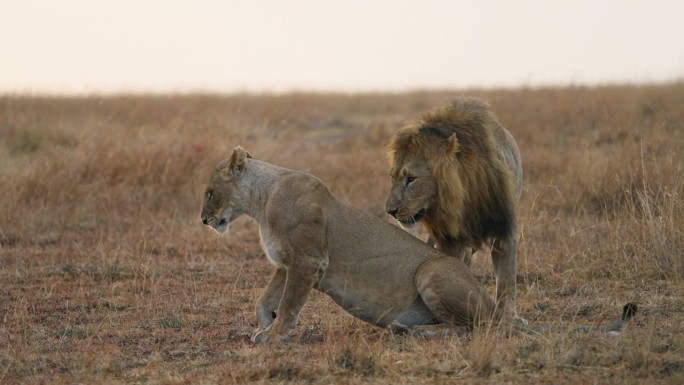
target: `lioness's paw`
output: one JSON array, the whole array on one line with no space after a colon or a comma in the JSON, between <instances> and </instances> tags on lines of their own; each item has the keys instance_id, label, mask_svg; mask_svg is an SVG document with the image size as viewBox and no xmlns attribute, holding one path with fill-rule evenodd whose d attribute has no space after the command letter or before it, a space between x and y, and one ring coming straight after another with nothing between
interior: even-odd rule
<instances>
[{"instance_id":1,"label":"lioness's paw","mask_svg":"<svg viewBox=\"0 0 684 385\"><path fill-rule=\"evenodd\" d=\"M435 325L420 325L412 327L409 331L410 335L415 338L425 339L444 338L449 338L455 336L462 336L467 334L470 330L470 329L464 326L458 326L446 324L437 324Z\"/></svg>"},{"instance_id":2,"label":"lioness's paw","mask_svg":"<svg viewBox=\"0 0 684 385\"><path fill-rule=\"evenodd\" d=\"M268 342L269 338L270 337L267 329L257 331L251 338L251 341L259 344L263 344Z\"/></svg>"},{"instance_id":3,"label":"lioness's paw","mask_svg":"<svg viewBox=\"0 0 684 385\"><path fill-rule=\"evenodd\" d=\"M388 328L392 333L397 334L403 334L407 332L409 332L409 328L395 320L393 321L388 326Z\"/></svg>"},{"instance_id":4,"label":"lioness's paw","mask_svg":"<svg viewBox=\"0 0 684 385\"><path fill-rule=\"evenodd\" d=\"M279 335L273 332L269 326L268 328L257 330L253 336L251 337L251 341L259 344L274 343L279 343L287 341L287 335Z\"/></svg>"}]
</instances>

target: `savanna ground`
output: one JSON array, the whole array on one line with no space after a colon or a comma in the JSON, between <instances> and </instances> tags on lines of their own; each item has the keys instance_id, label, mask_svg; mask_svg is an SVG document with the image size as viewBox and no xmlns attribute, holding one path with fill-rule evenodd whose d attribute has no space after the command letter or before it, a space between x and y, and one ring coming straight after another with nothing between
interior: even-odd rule
<instances>
[{"instance_id":1,"label":"savanna ground","mask_svg":"<svg viewBox=\"0 0 684 385\"><path fill-rule=\"evenodd\" d=\"M67 98L0 96L0 383L269 383L276 382L365 384L442 383L684 383L684 83L655 86L346 95L319 94L206 96L134 96ZM621 335L579 334L508 335L498 330L479 330L459 338L428 340L392 335L348 316L321 293L313 293L305 307L291 344L257 347L248 341L256 325L253 305L273 270L259 249L256 223L242 217L223 238L201 224L199 216L204 183L213 167L239 143L257 158L318 175L343 201L378 212L390 187L384 146L402 123L460 93L483 97L516 138L524 160L524 193L518 212L521 233L518 282L518 312L531 323L601 324L614 320L624 302L637 302L641 311ZM490 260L476 259L473 268L490 291L494 285Z\"/></svg>"}]
</instances>

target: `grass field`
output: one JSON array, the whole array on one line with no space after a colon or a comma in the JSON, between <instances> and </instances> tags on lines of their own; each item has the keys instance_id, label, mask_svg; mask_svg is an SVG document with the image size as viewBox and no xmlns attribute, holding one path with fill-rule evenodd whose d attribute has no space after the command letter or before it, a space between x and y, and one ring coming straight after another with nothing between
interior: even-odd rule
<instances>
[{"instance_id":1,"label":"grass field","mask_svg":"<svg viewBox=\"0 0 684 385\"><path fill-rule=\"evenodd\" d=\"M339 384L550 383L598 384L684 383L684 83L666 85L358 95L296 94L277 96L235 95L122 96L78 98L0 96L0 383L132 383L282 383ZM389 188L388 167L383 148L402 123L458 94L484 97L518 142L524 162L524 191L518 212L521 234L518 282L518 311L531 323L601 324L614 320L624 302L637 302L641 311L621 335L578 334L508 335L496 330L477 330L467 336L430 340L393 335L350 317L321 293L314 293L306 304L291 344L259 347L248 341L257 324L253 305L272 271L259 247L256 223L244 217L232 225L232 232L223 238L199 223L204 184L214 165L240 144L261 160L316 174L341 199L374 212L382 207ZM476 259L473 268L489 291L494 289L491 261Z\"/></svg>"}]
</instances>

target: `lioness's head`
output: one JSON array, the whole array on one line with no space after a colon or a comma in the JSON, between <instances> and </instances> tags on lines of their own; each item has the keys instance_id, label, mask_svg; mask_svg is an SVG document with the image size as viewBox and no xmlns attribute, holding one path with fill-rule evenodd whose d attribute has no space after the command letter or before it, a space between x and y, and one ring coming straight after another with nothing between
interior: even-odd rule
<instances>
[{"instance_id":1,"label":"lioness's head","mask_svg":"<svg viewBox=\"0 0 684 385\"><path fill-rule=\"evenodd\" d=\"M213 172L205 189L203 205L201 213L201 219L203 224L210 226L219 233L225 232L228 228L231 222L244 213L245 200L243 196L245 192L238 189L239 181L245 167L246 159L252 156L241 147L239 146L234 149L230 159L226 159L220 162Z\"/></svg>"},{"instance_id":2,"label":"lioness's head","mask_svg":"<svg viewBox=\"0 0 684 385\"><path fill-rule=\"evenodd\" d=\"M446 136L439 130L415 122L409 124L400 130L393 138L388 148L388 157L391 164L390 174L392 182L392 186L386 202L386 211L403 225L409 227L418 223L426 216L434 212L439 204L439 187L435 170L437 166L454 158L454 154L459 151L459 144L455 135Z\"/></svg>"}]
</instances>

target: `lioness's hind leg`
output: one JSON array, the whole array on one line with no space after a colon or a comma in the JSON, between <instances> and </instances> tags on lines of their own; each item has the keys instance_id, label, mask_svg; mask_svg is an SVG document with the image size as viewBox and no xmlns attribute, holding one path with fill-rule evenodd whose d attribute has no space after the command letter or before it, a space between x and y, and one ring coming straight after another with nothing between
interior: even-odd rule
<instances>
[{"instance_id":1,"label":"lioness's hind leg","mask_svg":"<svg viewBox=\"0 0 684 385\"><path fill-rule=\"evenodd\" d=\"M418 268L415 279L416 287L421 297L434 316L440 323L471 327L481 322L492 319L495 313L495 306L494 302L483 289L480 284L461 260L451 257L446 256L429 259Z\"/></svg>"}]
</instances>

